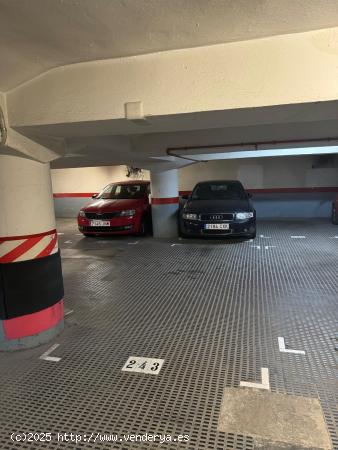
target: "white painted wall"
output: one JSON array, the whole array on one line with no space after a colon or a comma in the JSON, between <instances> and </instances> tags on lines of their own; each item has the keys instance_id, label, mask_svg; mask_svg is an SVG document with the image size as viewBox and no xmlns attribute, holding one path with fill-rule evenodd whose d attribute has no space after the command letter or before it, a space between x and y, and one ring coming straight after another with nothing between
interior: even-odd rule
<instances>
[{"instance_id":1,"label":"white painted wall","mask_svg":"<svg viewBox=\"0 0 338 450\"><path fill-rule=\"evenodd\" d=\"M112 182L131 180L126 175L126 166L105 166L101 167L76 168L72 169L51 169L53 190L54 193L90 193L99 192L103 187ZM149 171L143 171L144 175L143 179L149 180Z\"/></svg>"},{"instance_id":2,"label":"white painted wall","mask_svg":"<svg viewBox=\"0 0 338 450\"><path fill-rule=\"evenodd\" d=\"M5 122L5 127L8 119L7 114L6 95L2 92L0 90L0 108L2 113L2 117ZM2 138L2 141L4 141L4 135ZM0 146L0 153L2 149L0 144Z\"/></svg>"},{"instance_id":3,"label":"white painted wall","mask_svg":"<svg viewBox=\"0 0 338 450\"><path fill-rule=\"evenodd\" d=\"M6 119L7 112L5 102L5 94L0 91L0 107L2 108L3 112L3 113Z\"/></svg>"},{"instance_id":4,"label":"white painted wall","mask_svg":"<svg viewBox=\"0 0 338 450\"><path fill-rule=\"evenodd\" d=\"M190 190L198 181L216 179L239 179L247 189L286 188L294 188L324 186L338 186L338 167L330 168L312 169L313 157L309 156L300 156L298 157L284 157L256 158L241 160L225 160L213 161L206 163L201 163L180 169L180 190Z\"/></svg>"},{"instance_id":5,"label":"white painted wall","mask_svg":"<svg viewBox=\"0 0 338 450\"><path fill-rule=\"evenodd\" d=\"M305 182L306 186L338 186L338 168L316 168L307 170L306 174L306 178Z\"/></svg>"}]
</instances>

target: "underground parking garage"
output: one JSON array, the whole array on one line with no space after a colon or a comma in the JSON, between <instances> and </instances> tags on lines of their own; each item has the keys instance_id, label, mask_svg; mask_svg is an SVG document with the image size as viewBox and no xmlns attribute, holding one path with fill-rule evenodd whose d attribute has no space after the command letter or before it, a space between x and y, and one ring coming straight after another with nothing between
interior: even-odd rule
<instances>
[{"instance_id":1,"label":"underground parking garage","mask_svg":"<svg viewBox=\"0 0 338 450\"><path fill-rule=\"evenodd\" d=\"M33 0L29 2L0 0L0 341L0 449L131 449L338 450L337 374L338 336L338 6L334 0L264 1L138 0L126 2Z\"/></svg>"}]
</instances>

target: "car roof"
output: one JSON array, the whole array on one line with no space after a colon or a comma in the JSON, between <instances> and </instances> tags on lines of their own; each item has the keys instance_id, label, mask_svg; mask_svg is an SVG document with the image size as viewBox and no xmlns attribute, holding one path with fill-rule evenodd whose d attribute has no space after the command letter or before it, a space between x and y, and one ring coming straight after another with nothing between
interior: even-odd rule
<instances>
[{"instance_id":1,"label":"car roof","mask_svg":"<svg viewBox=\"0 0 338 450\"><path fill-rule=\"evenodd\" d=\"M112 182L110 183L111 185L116 184L124 185L137 184L150 184L150 181L144 180L124 180L126 181Z\"/></svg>"},{"instance_id":2,"label":"car roof","mask_svg":"<svg viewBox=\"0 0 338 450\"><path fill-rule=\"evenodd\" d=\"M199 184L203 184L220 183L236 183L243 184L238 180L205 180L207 181L203 181L196 183Z\"/></svg>"}]
</instances>

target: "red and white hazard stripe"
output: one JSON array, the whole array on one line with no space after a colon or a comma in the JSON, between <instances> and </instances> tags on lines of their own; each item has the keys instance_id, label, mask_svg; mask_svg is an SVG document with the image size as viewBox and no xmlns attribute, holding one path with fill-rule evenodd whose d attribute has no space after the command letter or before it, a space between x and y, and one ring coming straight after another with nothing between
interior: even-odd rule
<instances>
[{"instance_id":1,"label":"red and white hazard stripe","mask_svg":"<svg viewBox=\"0 0 338 450\"><path fill-rule=\"evenodd\" d=\"M55 229L48 232L24 236L0 237L0 263L7 263L23 261L45 257L55 253L58 251L57 231Z\"/></svg>"}]
</instances>

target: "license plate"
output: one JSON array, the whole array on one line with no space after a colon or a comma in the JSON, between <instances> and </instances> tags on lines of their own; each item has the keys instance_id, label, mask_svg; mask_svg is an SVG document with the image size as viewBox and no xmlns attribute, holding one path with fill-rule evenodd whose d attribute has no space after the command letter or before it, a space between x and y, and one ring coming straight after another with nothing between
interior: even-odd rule
<instances>
[{"instance_id":1,"label":"license plate","mask_svg":"<svg viewBox=\"0 0 338 450\"><path fill-rule=\"evenodd\" d=\"M96 220L91 220L90 222L90 226L96 227L99 226L108 226L106 227L110 226L110 221Z\"/></svg>"},{"instance_id":2,"label":"license plate","mask_svg":"<svg viewBox=\"0 0 338 450\"><path fill-rule=\"evenodd\" d=\"M227 223L224 223L220 224L205 224L205 229L210 230L228 230L229 228L229 224Z\"/></svg>"}]
</instances>

